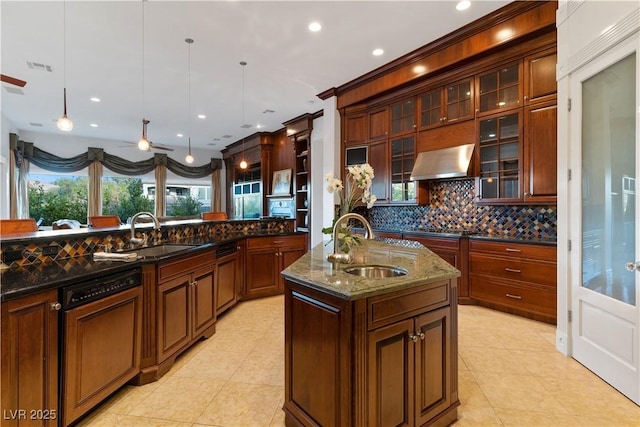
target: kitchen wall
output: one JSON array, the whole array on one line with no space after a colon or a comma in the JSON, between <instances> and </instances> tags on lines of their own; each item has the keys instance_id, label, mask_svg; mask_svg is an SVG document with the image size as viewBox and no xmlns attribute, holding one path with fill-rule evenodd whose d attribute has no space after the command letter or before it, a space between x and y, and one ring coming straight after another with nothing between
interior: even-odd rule
<instances>
[{"instance_id":1,"label":"kitchen wall","mask_svg":"<svg viewBox=\"0 0 640 427\"><path fill-rule=\"evenodd\" d=\"M409 230L416 227L461 230L507 237L533 239L555 240L557 236L557 210L555 206L489 206L476 204L475 193L475 180L470 179L430 182L430 204L426 206L405 206L373 207L369 213L369 218L374 228L390 230Z\"/></svg>"}]
</instances>

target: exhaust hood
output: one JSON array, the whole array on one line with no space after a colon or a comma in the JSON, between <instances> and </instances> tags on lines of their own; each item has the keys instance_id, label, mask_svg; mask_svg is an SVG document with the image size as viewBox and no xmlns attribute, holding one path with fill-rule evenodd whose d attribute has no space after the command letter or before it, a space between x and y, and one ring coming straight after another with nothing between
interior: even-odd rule
<instances>
[{"instance_id":1,"label":"exhaust hood","mask_svg":"<svg viewBox=\"0 0 640 427\"><path fill-rule=\"evenodd\" d=\"M467 176L472 155L475 144L468 144L442 149L418 153L410 178L412 180L420 180L450 178Z\"/></svg>"}]
</instances>

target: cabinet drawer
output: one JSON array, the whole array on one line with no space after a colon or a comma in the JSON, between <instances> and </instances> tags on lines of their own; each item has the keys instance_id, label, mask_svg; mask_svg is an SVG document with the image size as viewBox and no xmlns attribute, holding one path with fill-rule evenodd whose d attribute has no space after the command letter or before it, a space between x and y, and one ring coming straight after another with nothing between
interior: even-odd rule
<instances>
[{"instance_id":1,"label":"cabinet drawer","mask_svg":"<svg viewBox=\"0 0 640 427\"><path fill-rule=\"evenodd\" d=\"M500 282L471 276L469 281L470 289L470 296L475 299L489 302L534 313L556 317L556 292L545 290L539 287L527 287L504 283Z\"/></svg>"},{"instance_id":2,"label":"cabinet drawer","mask_svg":"<svg viewBox=\"0 0 640 427\"><path fill-rule=\"evenodd\" d=\"M158 281L161 282L172 277L201 268L205 268L209 266L213 269L215 256L212 250L210 250L175 260L160 264L158 268Z\"/></svg>"},{"instance_id":3,"label":"cabinet drawer","mask_svg":"<svg viewBox=\"0 0 640 427\"><path fill-rule=\"evenodd\" d=\"M368 321L368 329L372 330L418 314L448 305L450 298L448 290L448 281L440 281L416 288L408 289L404 291L395 292L390 295L382 295L369 298L367 303Z\"/></svg>"},{"instance_id":4,"label":"cabinet drawer","mask_svg":"<svg viewBox=\"0 0 640 427\"><path fill-rule=\"evenodd\" d=\"M291 235L289 236L260 237L251 238L247 239L247 249L281 247L286 246L306 248L306 235Z\"/></svg>"},{"instance_id":5,"label":"cabinet drawer","mask_svg":"<svg viewBox=\"0 0 640 427\"><path fill-rule=\"evenodd\" d=\"M530 282L551 287L555 290L556 284L556 264L544 261L525 260L520 258L495 257L495 256L471 253L469 258L470 262L469 274L475 274L495 276L506 279Z\"/></svg>"},{"instance_id":6,"label":"cabinet drawer","mask_svg":"<svg viewBox=\"0 0 640 427\"><path fill-rule=\"evenodd\" d=\"M549 246L515 243L482 241L478 240L470 240L469 245L470 252L483 252L501 255L517 256L523 258L528 258L546 260L556 262L557 257L555 246Z\"/></svg>"},{"instance_id":7,"label":"cabinet drawer","mask_svg":"<svg viewBox=\"0 0 640 427\"><path fill-rule=\"evenodd\" d=\"M447 249L453 251L458 251L460 247L460 238L448 238L432 237L428 237L417 235L410 234L404 233L404 238L408 240L412 240L421 243L428 248L436 248Z\"/></svg>"}]
</instances>

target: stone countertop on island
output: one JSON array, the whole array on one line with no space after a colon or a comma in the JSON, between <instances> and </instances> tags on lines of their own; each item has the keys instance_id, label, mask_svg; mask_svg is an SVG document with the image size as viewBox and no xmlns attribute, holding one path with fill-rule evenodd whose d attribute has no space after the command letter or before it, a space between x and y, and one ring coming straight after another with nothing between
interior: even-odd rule
<instances>
[{"instance_id":1,"label":"stone countertop on island","mask_svg":"<svg viewBox=\"0 0 640 427\"><path fill-rule=\"evenodd\" d=\"M333 244L320 243L284 270L282 274L285 278L323 292L348 300L354 300L383 294L460 276L461 272L425 247L407 247L402 240L385 239L385 241L367 240L354 251L355 261L351 264L339 264L337 270L333 269L332 265L327 259L327 255L332 252ZM358 265L383 265L403 268L408 271L408 275L386 278L370 278L357 276L344 272L344 268Z\"/></svg>"}]
</instances>

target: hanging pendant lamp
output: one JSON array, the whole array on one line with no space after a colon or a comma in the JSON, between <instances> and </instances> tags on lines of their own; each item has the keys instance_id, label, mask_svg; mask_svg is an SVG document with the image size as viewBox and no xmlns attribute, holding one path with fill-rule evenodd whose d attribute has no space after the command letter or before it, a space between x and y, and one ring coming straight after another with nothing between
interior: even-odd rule
<instances>
[{"instance_id":1,"label":"hanging pendant lamp","mask_svg":"<svg viewBox=\"0 0 640 427\"><path fill-rule=\"evenodd\" d=\"M185 163L191 164L194 162L194 158L191 153L191 140L190 133L191 125L190 127L191 117L191 108L190 93L191 95L190 88L190 75L191 77L190 68L190 52L191 44L195 41L190 38L186 38L185 41L188 45L188 130L189 134L188 143L188 153L185 158Z\"/></svg>"},{"instance_id":2,"label":"hanging pendant lamp","mask_svg":"<svg viewBox=\"0 0 640 427\"><path fill-rule=\"evenodd\" d=\"M150 151L151 145L146 135L146 125L150 122L144 118L145 106L145 82L144 63L145 39L144 22L145 24L144 15L144 0L141 0L142 15L142 26L141 24L142 32L142 107L143 117L142 121L143 125L142 130L142 135L140 139L137 144L139 150L144 151Z\"/></svg>"},{"instance_id":3,"label":"hanging pendant lamp","mask_svg":"<svg viewBox=\"0 0 640 427\"><path fill-rule=\"evenodd\" d=\"M245 120L245 67L247 64L246 60L239 63L242 67L242 119L241 128L244 128ZM244 131L243 129L242 150L242 158L240 164L240 168L244 170L247 169L248 165L245 155L245 140Z\"/></svg>"},{"instance_id":4,"label":"hanging pendant lamp","mask_svg":"<svg viewBox=\"0 0 640 427\"><path fill-rule=\"evenodd\" d=\"M63 94L63 106L64 104L63 114L57 121L57 127L59 130L67 132L73 130L73 122L68 118L67 113L66 86L66 2L63 2L63 81L64 85Z\"/></svg>"}]
</instances>

